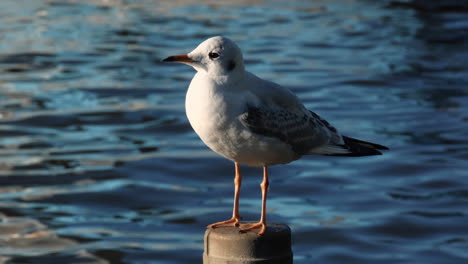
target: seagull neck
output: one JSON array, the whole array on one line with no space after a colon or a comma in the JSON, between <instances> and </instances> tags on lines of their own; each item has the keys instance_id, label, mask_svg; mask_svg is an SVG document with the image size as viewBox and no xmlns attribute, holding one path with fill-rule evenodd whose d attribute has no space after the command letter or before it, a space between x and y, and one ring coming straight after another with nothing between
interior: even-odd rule
<instances>
[{"instance_id":1,"label":"seagull neck","mask_svg":"<svg viewBox=\"0 0 468 264\"><path fill-rule=\"evenodd\" d=\"M224 87L226 88L233 87L240 82L245 78L245 71L234 71L227 74L221 75L207 74L208 77L218 86Z\"/></svg>"}]
</instances>

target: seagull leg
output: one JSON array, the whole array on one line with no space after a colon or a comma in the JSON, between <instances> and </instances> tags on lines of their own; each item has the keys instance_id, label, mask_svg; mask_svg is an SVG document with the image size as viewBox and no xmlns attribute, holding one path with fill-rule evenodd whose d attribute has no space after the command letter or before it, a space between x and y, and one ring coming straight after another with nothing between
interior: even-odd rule
<instances>
[{"instance_id":1,"label":"seagull leg","mask_svg":"<svg viewBox=\"0 0 468 264\"><path fill-rule=\"evenodd\" d=\"M240 167L239 163L235 162L235 176L234 183L235 189L234 196L233 215L231 219L224 221L215 223L208 226L210 228L215 228L224 225L230 224L233 223L237 228L240 224L239 203L239 197L242 180L242 178L240 172Z\"/></svg>"},{"instance_id":2,"label":"seagull leg","mask_svg":"<svg viewBox=\"0 0 468 264\"><path fill-rule=\"evenodd\" d=\"M261 217L260 222L252 224L247 224L249 227L246 228L241 230L242 233L255 229L260 228L258 235L262 235L265 233L266 229L266 204L268 188L269 184L268 175L268 169L265 165L263 168L263 180L261 184L260 185L262 192L262 206Z\"/></svg>"}]
</instances>

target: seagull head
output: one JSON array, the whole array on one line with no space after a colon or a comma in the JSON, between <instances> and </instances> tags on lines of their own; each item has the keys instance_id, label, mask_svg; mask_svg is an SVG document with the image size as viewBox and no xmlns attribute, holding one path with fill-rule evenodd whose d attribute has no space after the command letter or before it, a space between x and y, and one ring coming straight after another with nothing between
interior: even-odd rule
<instances>
[{"instance_id":1,"label":"seagull head","mask_svg":"<svg viewBox=\"0 0 468 264\"><path fill-rule=\"evenodd\" d=\"M228 38L220 36L216 36L206 40L197 46L194 50L187 54L171 56L163 60L165 62L178 62L187 64L191 66L201 73L204 73L214 78L218 78L224 76L228 76L244 72L244 67L242 54L240 49L233 41Z\"/></svg>"}]
</instances>

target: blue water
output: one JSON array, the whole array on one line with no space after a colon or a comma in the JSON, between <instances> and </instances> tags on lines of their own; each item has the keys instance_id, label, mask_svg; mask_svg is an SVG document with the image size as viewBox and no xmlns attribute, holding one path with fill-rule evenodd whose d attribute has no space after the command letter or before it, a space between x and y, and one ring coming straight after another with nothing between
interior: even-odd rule
<instances>
[{"instance_id":1,"label":"blue water","mask_svg":"<svg viewBox=\"0 0 468 264\"><path fill-rule=\"evenodd\" d=\"M123 1L21 0L0 2L0 263L165 263L201 263L203 233L207 224L229 218L231 213L234 169L232 163L217 156L204 146L192 130L184 114L184 94L195 71L184 65L162 64L160 58L191 51L198 43L211 36L222 34L234 39L243 50L248 71L291 88L308 107L330 121L344 134L391 147L383 156L361 158L307 157L287 165L270 167L271 183L268 204L268 220L289 224L293 232L293 249L296 264L325 263L468 263L468 8L460 1L364 1L241 1ZM243 167L244 181L241 196L241 213L245 220L259 220L261 168Z\"/></svg>"}]
</instances>

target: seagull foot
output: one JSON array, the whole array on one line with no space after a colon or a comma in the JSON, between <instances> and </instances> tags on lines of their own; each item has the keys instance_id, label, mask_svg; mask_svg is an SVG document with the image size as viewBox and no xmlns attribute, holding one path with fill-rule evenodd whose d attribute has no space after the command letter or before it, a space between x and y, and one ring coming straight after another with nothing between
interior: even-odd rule
<instances>
[{"instance_id":1,"label":"seagull foot","mask_svg":"<svg viewBox=\"0 0 468 264\"><path fill-rule=\"evenodd\" d=\"M248 224L244 224L248 226L249 227L240 230L241 233L245 233L252 230L260 228L260 229L257 233L257 235L261 236L262 235L265 233L266 229L266 224L262 222L257 222L259 223Z\"/></svg>"},{"instance_id":2,"label":"seagull foot","mask_svg":"<svg viewBox=\"0 0 468 264\"><path fill-rule=\"evenodd\" d=\"M215 228L223 226L230 226L239 227L240 223L240 218L238 217L234 217L228 220L211 224L206 227L211 228Z\"/></svg>"}]
</instances>

